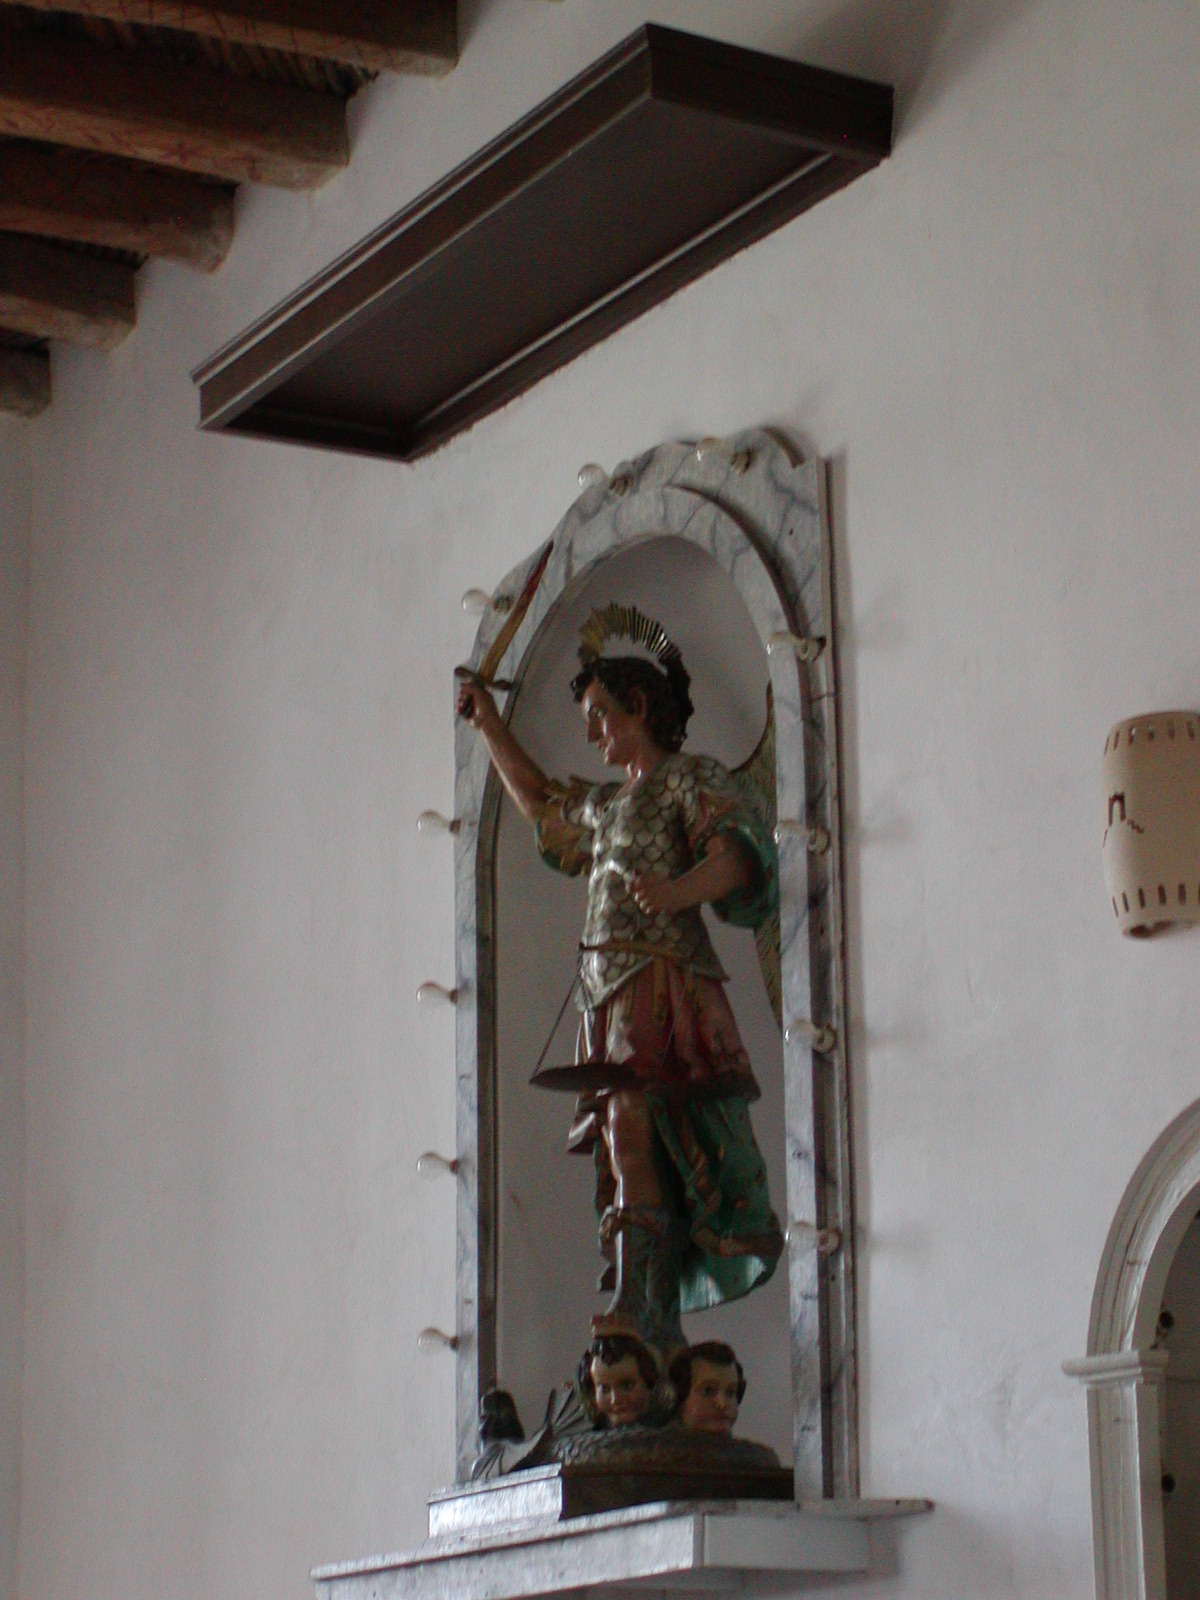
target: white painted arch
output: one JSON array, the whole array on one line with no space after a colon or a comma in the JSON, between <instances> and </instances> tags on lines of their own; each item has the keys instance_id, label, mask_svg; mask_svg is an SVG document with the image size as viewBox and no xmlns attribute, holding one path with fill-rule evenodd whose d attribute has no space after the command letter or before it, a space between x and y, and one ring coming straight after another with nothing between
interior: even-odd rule
<instances>
[{"instance_id":1,"label":"white painted arch","mask_svg":"<svg viewBox=\"0 0 1200 1600\"><path fill-rule=\"evenodd\" d=\"M1200 1202L1200 1104L1198 1100L1179 1114L1152 1145L1125 1190L1105 1243L1092 1304L1086 1357L1065 1363L1064 1370L1087 1386L1097 1600L1166 1600L1160 1453L1161 1391L1167 1364L1166 1352L1156 1346L1157 1319L1171 1263Z\"/></svg>"}]
</instances>

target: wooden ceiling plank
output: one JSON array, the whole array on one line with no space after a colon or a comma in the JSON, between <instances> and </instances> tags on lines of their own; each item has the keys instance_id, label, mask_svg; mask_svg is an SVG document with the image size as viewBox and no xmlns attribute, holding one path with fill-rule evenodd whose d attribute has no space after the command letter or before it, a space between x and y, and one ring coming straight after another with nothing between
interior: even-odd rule
<instances>
[{"instance_id":1,"label":"wooden ceiling plank","mask_svg":"<svg viewBox=\"0 0 1200 1600\"><path fill-rule=\"evenodd\" d=\"M123 262L94 257L70 248L19 235L0 233L0 325L33 336L110 349L126 337L135 325L134 267Z\"/></svg>"},{"instance_id":2,"label":"wooden ceiling plank","mask_svg":"<svg viewBox=\"0 0 1200 1600\"><path fill-rule=\"evenodd\" d=\"M326 0L20 0L26 6L101 18L120 23L165 27L241 45L270 48L320 58L375 71L446 73L457 61L456 0L344 0L333 6Z\"/></svg>"},{"instance_id":3,"label":"wooden ceiling plank","mask_svg":"<svg viewBox=\"0 0 1200 1600\"><path fill-rule=\"evenodd\" d=\"M29 418L39 415L50 404L51 392L50 358L48 351L32 350L17 350L0 347L0 412Z\"/></svg>"},{"instance_id":4,"label":"wooden ceiling plank","mask_svg":"<svg viewBox=\"0 0 1200 1600\"><path fill-rule=\"evenodd\" d=\"M116 248L139 254L177 259L206 271L214 270L226 256L234 230L233 190L223 185L114 158L55 147L0 140L0 229Z\"/></svg>"},{"instance_id":5,"label":"wooden ceiling plank","mask_svg":"<svg viewBox=\"0 0 1200 1600\"><path fill-rule=\"evenodd\" d=\"M17 28L0 19L0 134L123 156L231 182L248 181L290 188L313 188L347 165L349 156L344 103L334 95L173 62L151 51L110 51L83 40L61 38Z\"/></svg>"}]
</instances>

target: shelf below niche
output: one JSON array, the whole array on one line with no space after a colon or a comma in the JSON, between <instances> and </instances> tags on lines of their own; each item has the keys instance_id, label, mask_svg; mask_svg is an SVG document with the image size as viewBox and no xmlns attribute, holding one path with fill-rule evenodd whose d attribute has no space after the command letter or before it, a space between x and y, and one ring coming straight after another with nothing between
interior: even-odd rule
<instances>
[{"instance_id":1,"label":"shelf below niche","mask_svg":"<svg viewBox=\"0 0 1200 1600\"><path fill-rule=\"evenodd\" d=\"M196 370L202 428L408 460L424 455L707 271L877 165L891 150L892 88L648 23Z\"/></svg>"},{"instance_id":2,"label":"shelf below niche","mask_svg":"<svg viewBox=\"0 0 1200 1600\"><path fill-rule=\"evenodd\" d=\"M930 1500L827 1500L797 1504L766 1501L661 1502L564 1519L546 1513L546 1493L558 1468L512 1476L529 1480L528 1516L499 1525L466 1527L430 1538L416 1551L321 1567L311 1573L320 1600L509 1600L583 1590L615 1592L632 1586L717 1591L743 1589L758 1578L821 1573L863 1574L869 1570L869 1528L872 1523L931 1511ZM445 1491L431 1499L431 1523L446 1524L444 1507L455 1491Z\"/></svg>"}]
</instances>

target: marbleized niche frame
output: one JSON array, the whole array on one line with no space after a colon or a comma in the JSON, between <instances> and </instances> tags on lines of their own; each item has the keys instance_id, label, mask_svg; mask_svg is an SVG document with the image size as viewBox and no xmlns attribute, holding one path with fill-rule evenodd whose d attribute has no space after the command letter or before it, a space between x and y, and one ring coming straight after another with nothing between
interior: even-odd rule
<instances>
[{"instance_id":1,"label":"marbleized niche frame","mask_svg":"<svg viewBox=\"0 0 1200 1600\"><path fill-rule=\"evenodd\" d=\"M852 1185L846 1040L835 645L825 463L805 460L776 432L754 429L719 441L665 443L587 486L554 531L539 586L496 672L512 681L505 715L516 702L541 629L601 561L648 539L680 538L712 556L742 597L767 655L776 716L784 1041L785 1150L795 1498L857 1497L858 1476ZM477 1448L478 1397L496 1381L497 1170L494 873L501 791L482 742L460 721L456 728L456 847L456 1068L459 1187L457 1235L457 1475L464 1481ZM503 580L479 629L468 665L478 668L547 548L544 544Z\"/></svg>"}]
</instances>

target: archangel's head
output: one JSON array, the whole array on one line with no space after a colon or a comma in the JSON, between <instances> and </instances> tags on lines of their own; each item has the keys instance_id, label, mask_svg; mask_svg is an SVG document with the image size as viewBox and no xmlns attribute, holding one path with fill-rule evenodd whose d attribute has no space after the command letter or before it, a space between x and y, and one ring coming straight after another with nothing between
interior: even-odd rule
<instances>
[{"instance_id":1,"label":"archangel's head","mask_svg":"<svg viewBox=\"0 0 1200 1600\"><path fill-rule=\"evenodd\" d=\"M582 704L590 686L598 685L609 699L626 714L641 718L653 743L668 754L681 748L693 707L689 692L690 680L679 650L660 625L633 607L613 602L591 614L581 631L580 670L570 683L575 700ZM646 649L647 655L603 655L604 646L612 638L623 638Z\"/></svg>"}]
</instances>

